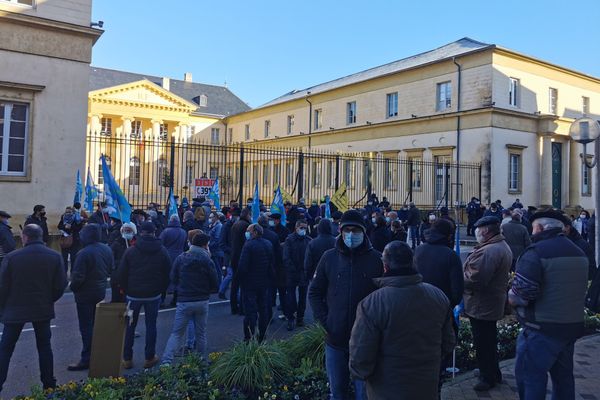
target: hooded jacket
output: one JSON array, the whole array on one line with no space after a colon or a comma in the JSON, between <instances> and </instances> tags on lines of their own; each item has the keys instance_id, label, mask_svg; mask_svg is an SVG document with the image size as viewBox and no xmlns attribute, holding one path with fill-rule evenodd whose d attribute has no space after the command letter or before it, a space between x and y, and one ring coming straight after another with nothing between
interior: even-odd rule
<instances>
[{"instance_id":1,"label":"hooded jacket","mask_svg":"<svg viewBox=\"0 0 600 400\"><path fill-rule=\"evenodd\" d=\"M234 271L238 268L241 253L246 241L245 237L245 233L247 229L250 224L247 220L240 218L232 227L230 232L231 238L231 266Z\"/></svg>"},{"instance_id":2,"label":"hooded jacket","mask_svg":"<svg viewBox=\"0 0 600 400\"><path fill-rule=\"evenodd\" d=\"M125 294L129 297L140 299L150 299L160 296L162 292L166 290L169 284L169 275L171 267L171 260L166 249L161 243L160 239L146 235L140 235L137 239L135 245L127 249L122 258L118 273L119 279L119 283Z\"/></svg>"},{"instance_id":3,"label":"hooded jacket","mask_svg":"<svg viewBox=\"0 0 600 400\"><path fill-rule=\"evenodd\" d=\"M454 307L462 301L464 287L462 263L460 257L448 245L448 238L444 236L439 232L434 229L430 229L424 232L425 241L422 245L416 248L414 256L414 267L423 276L423 281L436 287L443 291L450 301L450 306Z\"/></svg>"},{"instance_id":4,"label":"hooded jacket","mask_svg":"<svg viewBox=\"0 0 600 400\"><path fill-rule=\"evenodd\" d=\"M70 287L74 294L76 302L80 304L95 304L103 300L105 297L107 285L107 278L109 277L114 266L114 260L112 252L108 245L100 242L101 234L101 227L97 224L89 224L84 226L80 233L80 240L83 247L78 253L72 270Z\"/></svg>"},{"instance_id":5,"label":"hooded jacket","mask_svg":"<svg viewBox=\"0 0 600 400\"><path fill-rule=\"evenodd\" d=\"M305 256L304 267L305 276L309 281L313 279L317 266L322 256L326 251L335 248L336 238L332 233L332 225L330 221L326 219L322 219L317 226L318 236L308 243Z\"/></svg>"},{"instance_id":6,"label":"hooded jacket","mask_svg":"<svg viewBox=\"0 0 600 400\"><path fill-rule=\"evenodd\" d=\"M527 247L531 244L531 240L528 232L526 227L519 222L514 220L512 220L502 226L502 233L505 238L506 242L509 246L511 250L513 257L513 264Z\"/></svg>"},{"instance_id":7,"label":"hooded jacket","mask_svg":"<svg viewBox=\"0 0 600 400\"><path fill-rule=\"evenodd\" d=\"M288 236L283 246L283 263L286 275L286 287L303 286L308 286L308 281L304 269L306 250L311 238L307 235L301 236L296 232Z\"/></svg>"},{"instance_id":8,"label":"hooded jacket","mask_svg":"<svg viewBox=\"0 0 600 400\"><path fill-rule=\"evenodd\" d=\"M171 280L177 291L178 296L177 302L186 302L205 301L209 299L211 293L217 292L218 286L216 270L212 261L207 251L201 247L191 246L190 250L178 256L176 259L171 272Z\"/></svg>"},{"instance_id":9,"label":"hooded jacket","mask_svg":"<svg viewBox=\"0 0 600 400\"><path fill-rule=\"evenodd\" d=\"M388 276L373 280L379 288L360 302L350 341L350 372L367 383L368 399L411 400L437 400L440 365L442 357L452 352L455 340L451 311L448 300L442 291L431 285L422 282L422 277L415 273L409 275L399 276ZM424 309L427 313L427 318L423 318Z\"/></svg>"},{"instance_id":10,"label":"hooded jacket","mask_svg":"<svg viewBox=\"0 0 600 400\"><path fill-rule=\"evenodd\" d=\"M370 239L373 246L377 251L383 252L385 247L392 239L392 234L390 230L387 226L383 225L384 226L375 226L370 235Z\"/></svg>"},{"instance_id":11,"label":"hooded jacket","mask_svg":"<svg viewBox=\"0 0 600 400\"><path fill-rule=\"evenodd\" d=\"M381 277L383 273L383 267L380 253L373 248L366 234L362 244L355 249L350 249L345 245L341 236L337 237L335 248L325 252L319 262L315 276L309 288L308 296L315 318L323 325L327 332L326 342L333 347L344 350L348 349L351 330L356 316L356 308L359 302L376 289L373 278Z\"/></svg>"},{"instance_id":12,"label":"hooded jacket","mask_svg":"<svg viewBox=\"0 0 600 400\"><path fill-rule=\"evenodd\" d=\"M246 241L244 245L240 256L238 270L240 286L243 290L260 290L267 289L273 286L275 275L274 254L272 245L269 241L261 237Z\"/></svg>"},{"instance_id":13,"label":"hooded jacket","mask_svg":"<svg viewBox=\"0 0 600 400\"><path fill-rule=\"evenodd\" d=\"M177 257L182 254L186 245L187 241L187 235L185 230L181 226L179 220L169 221L167 228L162 231L159 237L163 245L167 250L172 263Z\"/></svg>"}]
</instances>

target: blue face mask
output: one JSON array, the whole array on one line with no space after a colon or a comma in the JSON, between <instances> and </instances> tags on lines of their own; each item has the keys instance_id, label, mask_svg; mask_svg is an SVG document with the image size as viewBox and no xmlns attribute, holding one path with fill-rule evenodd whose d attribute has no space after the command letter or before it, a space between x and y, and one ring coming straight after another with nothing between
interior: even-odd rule
<instances>
[{"instance_id":1,"label":"blue face mask","mask_svg":"<svg viewBox=\"0 0 600 400\"><path fill-rule=\"evenodd\" d=\"M245 236L246 240L250 240L251 238L251 233L249 232L245 232Z\"/></svg>"},{"instance_id":2,"label":"blue face mask","mask_svg":"<svg viewBox=\"0 0 600 400\"><path fill-rule=\"evenodd\" d=\"M134 236L134 234L132 233L123 233L122 236L125 240L132 240Z\"/></svg>"},{"instance_id":3,"label":"blue face mask","mask_svg":"<svg viewBox=\"0 0 600 400\"><path fill-rule=\"evenodd\" d=\"M302 229L298 230L298 235L301 236L301 237L306 235L306 231L305 229Z\"/></svg>"},{"instance_id":4,"label":"blue face mask","mask_svg":"<svg viewBox=\"0 0 600 400\"><path fill-rule=\"evenodd\" d=\"M389 223L390 221L391 223L391 218L389 217L384 218L387 220L385 221Z\"/></svg>"},{"instance_id":5,"label":"blue face mask","mask_svg":"<svg viewBox=\"0 0 600 400\"><path fill-rule=\"evenodd\" d=\"M343 237L344 243L347 247L353 249L361 245L364 239L364 232L356 233L348 232L350 233L343 233Z\"/></svg>"},{"instance_id":6,"label":"blue face mask","mask_svg":"<svg viewBox=\"0 0 600 400\"><path fill-rule=\"evenodd\" d=\"M273 220L269 220L268 223L270 227L274 227L275 225L275 221Z\"/></svg>"},{"instance_id":7,"label":"blue face mask","mask_svg":"<svg viewBox=\"0 0 600 400\"><path fill-rule=\"evenodd\" d=\"M373 224L376 224L376 218L372 218L371 220Z\"/></svg>"}]
</instances>

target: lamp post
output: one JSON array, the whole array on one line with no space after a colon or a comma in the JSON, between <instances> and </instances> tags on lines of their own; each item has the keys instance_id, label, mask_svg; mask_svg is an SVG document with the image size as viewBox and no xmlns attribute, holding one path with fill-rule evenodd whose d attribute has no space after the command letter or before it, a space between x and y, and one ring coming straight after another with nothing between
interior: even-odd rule
<instances>
[{"instance_id":1,"label":"lamp post","mask_svg":"<svg viewBox=\"0 0 600 400\"><path fill-rule=\"evenodd\" d=\"M600 123L590 118L584 117L575 120L571 125L569 131L570 137L577 142L583 144L583 152L582 163L588 168L593 168L597 165L600 154ZM595 226L595 241L594 245L596 257L600 254L600 171L597 171L594 183L594 206L596 219ZM590 142L594 142L594 158L590 164L587 159L586 148Z\"/></svg>"}]
</instances>

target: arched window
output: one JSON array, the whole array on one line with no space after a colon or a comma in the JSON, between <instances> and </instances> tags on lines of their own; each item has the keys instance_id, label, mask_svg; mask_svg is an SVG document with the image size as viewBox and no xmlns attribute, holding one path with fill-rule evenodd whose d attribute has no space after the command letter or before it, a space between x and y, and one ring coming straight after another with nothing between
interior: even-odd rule
<instances>
[{"instance_id":1,"label":"arched window","mask_svg":"<svg viewBox=\"0 0 600 400\"><path fill-rule=\"evenodd\" d=\"M167 161L163 158L162 158L158 160L157 168L157 172L158 184L161 186L169 186L168 182L169 182L170 178L168 170Z\"/></svg>"},{"instance_id":2,"label":"arched window","mask_svg":"<svg viewBox=\"0 0 600 400\"><path fill-rule=\"evenodd\" d=\"M129 185L132 186L139 186L140 182L140 161L138 157L131 157L130 159L129 180Z\"/></svg>"}]
</instances>

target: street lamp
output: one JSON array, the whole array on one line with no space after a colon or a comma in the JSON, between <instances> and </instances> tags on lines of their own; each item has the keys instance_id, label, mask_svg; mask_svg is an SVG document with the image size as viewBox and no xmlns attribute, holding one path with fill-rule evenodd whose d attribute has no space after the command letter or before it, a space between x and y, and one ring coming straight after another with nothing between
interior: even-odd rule
<instances>
[{"instance_id":1,"label":"street lamp","mask_svg":"<svg viewBox=\"0 0 600 400\"><path fill-rule=\"evenodd\" d=\"M588 168L593 168L597 165L600 154L600 123L590 118L584 117L575 120L571 125L569 131L570 137L577 142L583 144L583 152L582 163ZM595 253L597 258L600 253L600 172L597 170L596 177L594 182L595 192L594 206L596 219L595 224ZM594 158L590 164L587 159L586 149L587 144L595 141Z\"/></svg>"}]
</instances>

